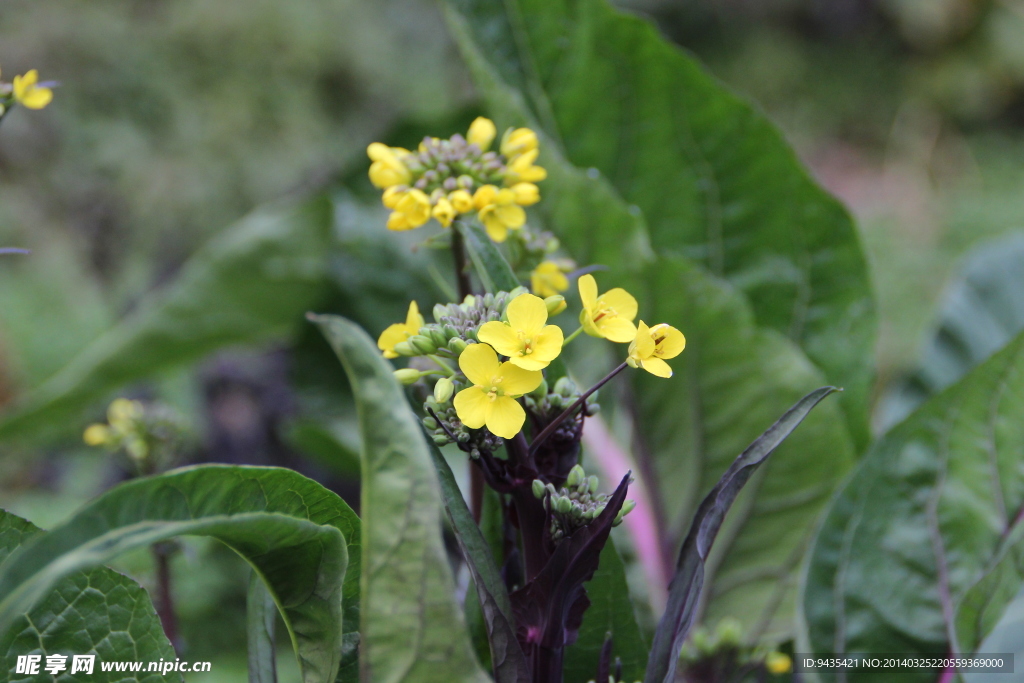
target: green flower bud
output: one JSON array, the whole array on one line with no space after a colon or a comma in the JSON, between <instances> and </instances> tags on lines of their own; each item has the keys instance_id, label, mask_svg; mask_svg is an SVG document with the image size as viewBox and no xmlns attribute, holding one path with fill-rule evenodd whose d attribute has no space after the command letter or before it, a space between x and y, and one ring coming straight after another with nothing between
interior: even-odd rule
<instances>
[{"instance_id":1,"label":"green flower bud","mask_svg":"<svg viewBox=\"0 0 1024 683\"><path fill-rule=\"evenodd\" d=\"M532 488L534 496L538 499L543 499L545 495L545 487L543 482L539 480L533 480L532 484Z\"/></svg>"},{"instance_id":2,"label":"green flower bud","mask_svg":"<svg viewBox=\"0 0 1024 683\"><path fill-rule=\"evenodd\" d=\"M435 322L440 323L440 318L447 315L448 311L446 306L441 304L435 304L432 311Z\"/></svg>"},{"instance_id":3,"label":"green flower bud","mask_svg":"<svg viewBox=\"0 0 1024 683\"><path fill-rule=\"evenodd\" d=\"M467 342L460 338L456 337L449 340L447 345L450 350L457 355L460 355L464 349L468 346Z\"/></svg>"},{"instance_id":4,"label":"green flower bud","mask_svg":"<svg viewBox=\"0 0 1024 683\"><path fill-rule=\"evenodd\" d=\"M429 329L428 336L435 347L439 348L443 347L448 343L448 339L440 328L433 326Z\"/></svg>"},{"instance_id":5,"label":"green flower bud","mask_svg":"<svg viewBox=\"0 0 1024 683\"><path fill-rule=\"evenodd\" d=\"M437 349L434 343L430 339L429 337L421 335L414 335L407 340L409 344L421 354L424 355L430 355L436 353Z\"/></svg>"},{"instance_id":6,"label":"green flower bud","mask_svg":"<svg viewBox=\"0 0 1024 683\"><path fill-rule=\"evenodd\" d=\"M454 392L454 384L451 379L442 376L435 384L433 392L434 398L438 403L445 403L450 399Z\"/></svg>"},{"instance_id":7,"label":"green flower bud","mask_svg":"<svg viewBox=\"0 0 1024 683\"><path fill-rule=\"evenodd\" d=\"M591 475L587 481L589 491L597 492L599 484L599 480L596 475Z\"/></svg>"},{"instance_id":8,"label":"green flower bud","mask_svg":"<svg viewBox=\"0 0 1024 683\"><path fill-rule=\"evenodd\" d=\"M633 510L636 506L636 501L631 499L625 501L622 506L620 511L620 515L624 516Z\"/></svg>"},{"instance_id":9,"label":"green flower bud","mask_svg":"<svg viewBox=\"0 0 1024 683\"><path fill-rule=\"evenodd\" d=\"M459 333L455 326L450 323L444 325L443 330L447 338L450 339L457 337Z\"/></svg>"},{"instance_id":10,"label":"green flower bud","mask_svg":"<svg viewBox=\"0 0 1024 683\"><path fill-rule=\"evenodd\" d=\"M515 298L522 294L529 293L529 290L523 286L519 286L510 291L508 295L507 301L511 302L510 301Z\"/></svg>"},{"instance_id":11,"label":"green flower bud","mask_svg":"<svg viewBox=\"0 0 1024 683\"><path fill-rule=\"evenodd\" d=\"M395 378L402 384L407 386L416 382L421 376L422 372L409 368L405 368L394 371Z\"/></svg>"},{"instance_id":12,"label":"green flower bud","mask_svg":"<svg viewBox=\"0 0 1024 683\"><path fill-rule=\"evenodd\" d=\"M432 417L427 417L423 418L422 422L425 428L432 431L438 428L438 422Z\"/></svg>"},{"instance_id":13,"label":"green flower bud","mask_svg":"<svg viewBox=\"0 0 1024 683\"><path fill-rule=\"evenodd\" d=\"M569 498L563 497L559 497L555 499L555 508L559 513L563 514L567 514L571 511L573 506Z\"/></svg>"},{"instance_id":14,"label":"green flower bud","mask_svg":"<svg viewBox=\"0 0 1024 683\"><path fill-rule=\"evenodd\" d=\"M421 354L410 345L408 341L403 341L395 344L394 348L394 352L401 356L416 356Z\"/></svg>"},{"instance_id":15,"label":"green flower bud","mask_svg":"<svg viewBox=\"0 0 1024 683\"><path fill-rule=\"evenodd\" d=\"M446 446L449 442L449 438L445 435L433 435L432 439L436 445L441 446Z\"/></svg>"},{"instance_id":16,"label":"green flower bud","mask_svg":"<svg viewBox=\"0 0 1024 683\"><path fill-rule=\"evenodd\" d=\"M566 310L567 306L564 296L558 295L554 295L543 299L547 309L548 315L552 317L557 315Z\"/></svg>"},{"instance_id":17,"label":"green flower bud","mask_svg":"<svg viewBox=\"0 0 1024 683\"><path fill-rule=\"evenodd\" d=\"M736 619L730 618L724 618L717 626L716 633L719 646L730 646L735 647L740 645L742 637L742 626Z\"/></svg>"},{"instance_id":18,"label":"green flower bud","mask_svg":"<svg viewBox=\"0 0 1024 683\"><path fill-rule=\"evenodd\" d=\"M577 388L574 382L567 377L562 377L555 383L554 392L567 399L577 393ZM396 353L397 349L398 345L396 345Z\"/></svg>"},{"instance_id":19,"label":"green flower bud","mask_svg":"<svg viewBox=\"0 0 1024 683\"><path fill-rule=\"evenodd\" d=\"M585 479L585 473L582 467L577 463L570 471L567 477L566 485L569 489L577 486Z\"/></svg>"},{"instance_id":20,"label":"green flower bud","mask_svg":"<svg viewBox=\"0 0 1024 683\"><path fill-rule=\"evenodd\" d=\"M532 392L528 395L539 401L544 399L548 393L548 385L546 381L542 379L540 385Z\"/></svg>"}]
</instances>

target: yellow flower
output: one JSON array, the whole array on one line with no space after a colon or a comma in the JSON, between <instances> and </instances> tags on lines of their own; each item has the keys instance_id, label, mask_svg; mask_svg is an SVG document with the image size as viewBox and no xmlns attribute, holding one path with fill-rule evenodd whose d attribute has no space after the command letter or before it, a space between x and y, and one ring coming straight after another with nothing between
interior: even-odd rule
<instances>
[{"instance_id":1,"label":"yellow flower","mask_svg":"<svg viewBox=\"0 0 1024 683\"><path fill-rule=\"evenodd\" d=\"M526 218L525 211L515 201L515 194L512 190L507 188L499 189L492 185L484 185L477 190L474 196L474 203L479 211L478 215L488 234L496 242L504 242L507 238L508 230L521 228L525 224Z\"/></svg>"},{"instance_id":2,"label":"yellow flower","mask_svg":"<svg viewBox=\"0 0 1024 683\"><path fill-rule=\"evenodd\" d=\"M494 123L490 119L483 117L478 117L473 121L468 130L467 137L467 141L472 144L476 144L482 152L487 152L496 135L496 128Z\"/></svg>"},{"instance_id":3,"label":"yellow flower","mask_svg":"<svg viewBox=\"0 0 1024 683\"><path fill-rule=\"evenodd\" d=\"M511 160L506 171L505 180L506 185L513 186L521 182L533 183L544 180L547 176L546 170L542 167L533 165L539 155L539 150L534 149L518 156Z\"/></svg>"},{"instance_id":4,"label":"yellow flower","mask_svg":"<svg viewBox=\"0 0 1024 683\"><path fill-rule=\"evenodd\" d=\"M399 194L393 195L394 209L387 222L388 229L397 231L413 229L426 223L431 218L431 206L429 197L421 190L414 188Z\"/></svg>"},{"instance_id":5,"label":"yellow flower","mask_svg":"<svg viewBox=\"0 0 1024 683\"><path fill-rule=\"evenodd\" d=\"M391 209L395 208L400 200L409 192L408 188L401 186L393 186L386 188L382 195L382 202L384 206Z\"/></svg>"},{"instance_id":6,"label":"yellow flower","mask_svg":"<svg viewBox=\"0 0 1024 683\"><path fill-rule=\"evenodd\" d=\"M22 76L15 76L13 80L13 94L16 101L29 109L41 109L45 107L52 101L53 91L48 87L38 85L38 71L33 69Z\"/></svg>"},{"instance_id":7,"label":"yellow flower","mask_svg":"<svg viewBox=\"0 0 1024 683\"><path fill-rule=\"evenodd\" d=\"M522 182L514 185L510 188L515 197L515 202L522 206L527 206L535 204L540 200L539 189L535 184L527 182Z\"/></svg>"},{"instance_id":8,"label":"yellow flower","mask_svg":"<svg viewBox=\"0 0 1024 683\"><path fill-rule=\"evenodd\" d=\"M109 426L102 424L92 424L83 432L83 441L90 446L99 446L106 445L110 440L112 435Z\"/></svg>"},{"instance_id":9,"label":"yellow flower","mask_svg":"<svg viewBox=\"0 0 1024 683\"><path fill-rule=\"evenodd\" d=\"M108 409L107 414L109 424L116 430L122 432L126 432L130 430L133 422L141 418L144 412L142 402L121 398L113 400Z\"/></svg>"},{"instance_id":10,"label":"yellow flower","mask_svg":"<svg viewBox=\"0 0 1024 683\"><path fill-rule=\"evenodd\" d=\"M446 197L440 197L432 211L432 215L445 227L449 227L457 214L451 202Z\"/></svg>"},{"instance_id":11,"label":"yellow flower","mask_svg":"<svg viewBox=\"0 0 1024 683\"><path fill-rule=\"evenodd\" d=\"M376 187L384 189L396 185L408 184L411 179L411 173L399 157L409 154L408 150L400 148L391 148L381 143L374 142L367 147L367 153L372 162L369 171L369 178Z\"/></svg>"},{"instance_id":12,"label":"yellow flower","mask_svg":"<svg viewBox=\"0 0 1024 683\"><path fill-rule=\"evenodd\" d=\"M456 394L453 403L459 418L466 426L475 429L485 426L494 434L505 439L511 439L521 430L525 420L525 411L515 399L536 389L543 380L543 374L539 371L526 370L509 362L499 363L495 350L485 344L470 344L459 357L459 367L473 385Z\"/></svg>"},{"instance_id":13,"label":"yellow flower","mask_svg":"<svg viewBox=\"0 0 1024 683\"><path fill-rule=\"evenodd\" d=\"M419 312L416 302L412 301L409 306L406 322L393 324L384 330L378 340L378 347L382 350L384 358L393 359L399 356L394 350L395 344L405 341L410 337L417 334L424 323L424 319Z\"/></svg>"},{"instance_id":14,"label":"yellow flower","mask_svg":"<svg viewBox=\"0 0 1024 683\"><path fill-rule=\"evenodd\" d=\"M579 277L578 286L583 308L580 315L580 320L585 332L591 336L606 338L615 342L623 343L632 341L636 335L636 329L632 321L636 316L639 307L634 297L621 288L615 288L599 296L596 281L592 275L588 274Z\"/></svg>"},{"instance_id":15,"label":"yellow flower","mask_svg":"<svg viewBox=\"0 0 1024 683\"><path fill-rule=\"evenodd\" d=\"M780 675L791 672L792 667L792 662L790 657L784 653L780 652L772 652L766 657L765 664L768 671L774 675Z\"/></svg>"},{"instance_id":16,"label":"yellow flower","mask_svg":"<svg viewBox=\"0 0 1024 683\"><path fill-rule=\"evenodd\" d=\"M521 294L509 303L506 311L508 322L492 321L483 324L479 329L477 335L478 339L490 345L501 354L509 357L509 362L526 370L541 370L559 355L564 337L561 330L557 325L547 325L548 312L544 300L532 294Z\"/></svg>"},{"instance_id":17,"label":"yellow flower","mask_svg":"<svg viewBox=\"0 0 1024 683\"><path fill-rule=\"evenodd\" d=\"M554 261L542 261L530 274L532 292L541 297L553 296L565 291L569 288L569 282L561 265Z\"/></svg>"},{"instance_id":18,"label":"yellow flower","mask_svg":"<svg viewBox=\"0 0 1024 683\"><path fill-rule=\"evenodd\" d=\"M519 128L517 129L508 129L504 135L500 146L500 150L502 154L511 160L513 157L535 150L538 146L538 140L536 135L530 128Z\"/></svg>"},{"instance_id":19,"label":"yellow flower","mask_svg":"<svg viewBox=\"0 0 1024 683\"><path fill-rule=\"evenodd\" d=\"M474 208L473 197L467 190L455 190L448 195L448 199L456 211L461 214L470 212Z\"/></svg>"},{"instance_id":20,"label":"yellow flower","mask_svg":"<svg viewBox=\"0 0 1024 683\"><path fill-rule=\"evenodd\" d=\"M685 337L680 331L666 324L659 324L649 329L642 319L638 325L636 336L629 346L627 362L631 367L643 369L658 377L667 378L672 376L672 368L664 361L677 356L685 349Z\"/></svg>"}]
</instances>

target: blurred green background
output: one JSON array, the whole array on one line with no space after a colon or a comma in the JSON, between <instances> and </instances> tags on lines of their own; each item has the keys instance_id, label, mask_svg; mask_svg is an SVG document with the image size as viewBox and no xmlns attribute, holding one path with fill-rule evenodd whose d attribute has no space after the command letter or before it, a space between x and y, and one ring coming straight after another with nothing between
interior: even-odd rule
<instances>
[{"instance_id":1,"label":"blurred green background","mask_svg":"<svg viewBox=\"0 0 1024 683\"><path fill-rule=\"evenodd\" d=\"M16 111L5 119L0 134L0 245L30 248L33 254L0 260L0 407L38 385L137 305L142 296L170 280L198 245L257 206L319 186L365 163L364 148L397 125L448 125L475 112L475 93L436 6L426 0L176 0L64 0L5 0L0 7L0 64L7 79L32 67L61 83L52 106L41 112ZM627 0L618 5L656 21L663 34L697 56L718 77L765 109L821 183L843 200L857 217L880 309L876 395L915 365L946 285L964 254L986 239L1024 228L1024 0ZM288 357L281 350L247 349L226 353L135 390L167 399L184 411L196 427L199 457L291 465L332 483L351 499L354 487L283 444L274 431L290 413ZM217 661L209 681L244 677L244 566L231 553L211 543L190 542L175 561L181 581L180 616L189 658ZM123 475L106 457L69 440L6 446L0 462L0 505L46 528ZM117 565L146 582L149 558L144 552Z\"/></svg>"}]
</instances>

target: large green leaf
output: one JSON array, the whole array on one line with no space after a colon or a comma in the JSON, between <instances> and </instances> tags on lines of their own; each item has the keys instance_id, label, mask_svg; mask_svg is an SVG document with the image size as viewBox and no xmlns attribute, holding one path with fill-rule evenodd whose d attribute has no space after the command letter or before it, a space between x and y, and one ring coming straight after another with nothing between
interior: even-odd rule
<instances>
[{"instance_id":1,"label":"large green leaf","mask_svg":"<svg viewBox=\"0 0 1024 683\"><path fill-rule=\"evenodd\" d=\"M981 606L969 590L1001 559L1016 554L1011 541L1019 537L1024 490L1024 358L1024 334L951 387L934 397L874 445L854 476L835 499L815 541L803 585L802 607L810 645L815 653L884 652L943 654L955 647L956 606L963 601L969 610L961 618L975 622L983 609L993 615L1015 592L985 587L986 604ZM859 680L912 682L935 680L932 672L900 671L861 676ZM985 633L976 631L966 645L971 648ZM990 625L994 619L982 618L980 623Z\"/></svg>"},{"instance_id":2,"label":"large green leaf","mask_svg":"<svg viewBox=\"0 0 1024 683\"><path fill-rule=\"evenodd\" d=\"M125 384L181 364L196 361L212 351L232 344L253 343L287 336L295 329L303 313L324 295L331 239L332 204L322 193L304 201L260 210L228 229L198 252L188 263L172 285L140 303L137 312L96 341L56 375L25 397L0 423L0 438L7 439L63 424L78 426L83 409Z\"/></svg>"},{"instance_id":3,"label":"large green leaf","mask_svg":"<svg viewBox=\"0 0 1024 683\"><path fill-rule=\"evenodd\" d=\"M19 615L31 609L61 579L78 570L97 566L120 552L182 534L205 535L220 539L245 558L268 584L287 625L307 683L333 682L343 650L342 606L343 586L351 556L354 575L359 573L359 520L342 500L322 486L288 469L249 467L201 466L128 482L108 491L60 526L31 540L0 567L0 631L9 627ZM344 596L355 601L355 580L349 575ZM354 617L358 608L350 605L349 617Z\"/></svg>"},{"instance_id":4,"label":"large green leaf","mask_svg":"<svg viewBox=\"0 0 1024 683\"><path fill-rule=\"evenodd\" d=\"M539 125L573 165L606 177L623 198L643 211L653 248L660 254L683 254L701 261L714 274L724 276L749 296L758 323L778 330L798 343L823 370L828 380L848 389L843 404L857 441L867 441L866 412L874 331L874 312L865 261L852 221L843 207L810 179L782 137L763 115L731 93L681 51L664 41L650 23L613 10L605 0L508 0L499 4L482 0L447 0L449 23L478 84L498 116L510 122ZM596 242L615 244L615 236L578 227ZM560 186L554 174L544 186L546 198ZM619 249L631 243L630 232L618 236ZM601 259L600 254L579 252L577 258ZM556 222L551 226L561 237L565 228ZM553 157L541 155L543 166Z\"/></svg>"},{"instance_id":5,"label":"large green leaf","mask_svg":"<svg viewBox=\"0 0 1024 683\"><path fill-rule=\"evenodd\" d=\"M610 538L601 553L599 566L593 577L585 586L591 604L584 616L576 642L565 650L564 673L565 683L586 683L595 677L602 647L608 634L612 636L612 662L617 658L622 662L622 681L637 681L642 679L648 652L644 636L638 625L629 593L623 561Z\"/></svg>"},{"instance_id":6,"label":"large green leaf","mask_svg":"<svg viewBox=\"0 0 1024 683\"><path fill-rule=\"evenodd\" d=\"M356 398L363 441L361 503L365 527L361 603L361 680L365 683L485 683L491 679L480 668L471 647L461 611L454 599L454 585L440 530L441 500L433 465L418 421L407 405L405 395L373 341L354 323L338 316L313 317L342 361Z\"/></svg>"},{"instance_id":7,"label":"large green leaf","mask_svg":"<svg viewBox=\"0 0 1024 683\"><path fill-rule=\"evenodd\" d=\"M0 636L0 661L11 676L10 683L28 683L39 679L32 676L18 677L13 671L17 657L23 655L42 655L44 665L47 655L64 655L70 672L72 655L96 655L94 670L88 680L100 683L149 683L181 681L181 674L102 672L99 662L132 660L147 661L172 660L175 656L174 649L166 637L148 594L133 580L108 568L102 567L71 574L57 582L46 596L25 615L17 617L10 628ZM0 563L27 540L43 532L29 522L0 510Z\"/></svg>"},{"instance_id":8,"label":"large green leaf","mask_svg":"<svg viewBox=\"0 0 1024 683\"><path fill-rule=\"evenodd\" d=\"M663 534L673 551L689 528L700 500L713 488L740 452L803 396L824 383L820 374L793 344L775 331L756 328L749 308L732 288L680 259L664 259L649 284L653 292L672 292L671 296L656 297L650 320L678 325L688 338L684 353L671 361L676 375L667 381L638 370L632 375L639 459L646 486L659 514ZM726 615L742 622L747 640L777 642L794 633L798 567L821 511L854 460L854 451L838 406L831 402L821 405L783 445L750 482L728 516L706 566L703 621L713 626Z\"/></svg>"},{"instance_id":9,"label":"large green leaf","mask_svg":"<svg viewBox=\"0 0 1024 683\"><path fill-rule=\"evenodd\" d=\"M275 629L277 614L277 608L272 595L258 573L252 571L247 597L246 615L247 619L247 648L249 683L277 683Z\"/></svg>"}]
</instances>

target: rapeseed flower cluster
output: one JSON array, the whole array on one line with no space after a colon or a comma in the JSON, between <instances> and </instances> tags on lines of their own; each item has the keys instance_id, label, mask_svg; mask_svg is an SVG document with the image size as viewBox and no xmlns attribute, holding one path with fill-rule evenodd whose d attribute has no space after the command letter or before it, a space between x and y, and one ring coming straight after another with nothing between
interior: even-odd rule
<instances>
[{"instance_id":1,"label":"rapeseed flower cluster","mask_svg":"<svg viewBox=\"0 0 1024 683\"><path fill-rule=\"evenodd\" d=\"M426 137L415 152L374 142L366 149L371 162L368 176L374 185L383 190L382 201L392 211L387 222L388 229L402 231L420 227L433 218L448 228L459 215L475 214L494 242L505 242L510 231L522 228L527 220L523 207L537 203L541 199L537 182L546 178L546 170L535 164L539 153L537 134L527 128L509 129L501 139L498 150L490 150L498 131L490 119L479 117L471 125L465 137L457 134L448 139Z\"/></svg>"},{"instance_id":2,"label":"rapeseed flower cluster","mask_svg":"<svg viewBox=\"0 0 1024 683\"><path fill-rule=\"evenodd\" d=\"M15 104L36 110L45 108L52 100L54 83L50 82L39 83L38 70L33 69L22 75L16 75L11 83L0 82L0 118Z\"/></svg>"}]
</instances>

